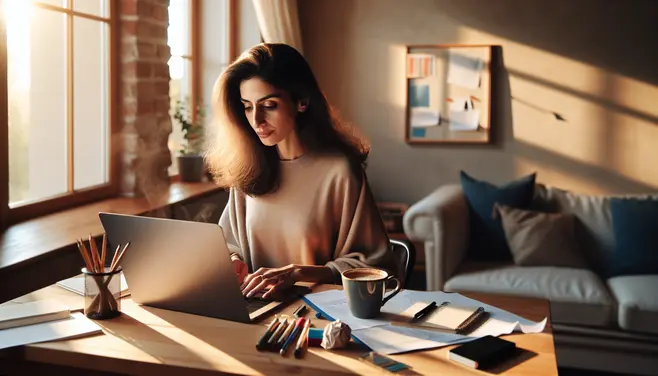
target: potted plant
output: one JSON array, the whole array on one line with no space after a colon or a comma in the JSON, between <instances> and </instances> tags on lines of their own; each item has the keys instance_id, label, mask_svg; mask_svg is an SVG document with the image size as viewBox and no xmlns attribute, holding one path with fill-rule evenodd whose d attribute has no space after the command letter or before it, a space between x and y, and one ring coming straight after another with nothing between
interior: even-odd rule
<instances>
[{"instance_id":1,"label":"potted plant","mask_svg":"<svg viewBox=\"0 0 658 376\"><path fill-rule=\"evenodd\" d=\"M200 182L205 172L203 155L204 135L204 125L205 111L202 106L197 106L196 111L196 116L193 121L192 113L184 101L178 100L175 107L173 117L181 128L185 142L180 150L180 154L177 158L180 180L186 182Z\"/></svg>"}]
</instances>

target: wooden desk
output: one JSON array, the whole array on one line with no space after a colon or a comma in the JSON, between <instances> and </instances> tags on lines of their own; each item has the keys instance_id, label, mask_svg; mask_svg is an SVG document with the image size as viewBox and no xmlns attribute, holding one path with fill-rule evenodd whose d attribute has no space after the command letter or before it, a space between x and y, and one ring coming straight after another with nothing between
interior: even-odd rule
<instances>
[{"instance_id":1,"label":"wooden desk","mask_svg":"<svg viewBox=\"0 0 658 376\"><path fill-rule=\"evenodd\" d=\"M210 373L228 375L284 375L299 374L310 375L385 374L355 358L365 350L352 342L347 349L328 351L321 348L310 348L304 359L296 359L290 355L283 357L274 353L256 351L255 345L269 319L257 324L245 324L169 311L138 305L128 298L122 302L122 316L112 320L98 321L106 334L73 340L35 344L0 352L0 368L19 372L29 366L44 371L55 365L67 367L67 374L77 373L86 374L113 372L127 374L150 375L206 375ZM507 335L503 337L517 343L518 347L526 350L521 357L487 372L469 369L446 359L449 347L391 356L412 366L417 373L431 375L488 375L492 374L519 375L558 375L552 334L549 324L543 333ZM475 294L464 294L471 297L513 312L532 320L540 320L549 315L549 303L545 300ZM31 294L11 302L16 304L47 296L50 289L61 298L62 293L58 287L49 287L35 294ZM315 327L324 327L328 321L316 319L309 313ZM290 314L301 302L294 302L281 312ZM340 286L318 286L316 292Z\"/></svg>"}]
</instances>

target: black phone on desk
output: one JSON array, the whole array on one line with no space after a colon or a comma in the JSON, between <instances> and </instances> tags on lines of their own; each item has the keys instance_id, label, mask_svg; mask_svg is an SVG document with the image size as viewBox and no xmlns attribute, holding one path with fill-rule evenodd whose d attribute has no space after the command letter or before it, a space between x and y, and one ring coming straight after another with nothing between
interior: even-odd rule
<instances>
[{"instance_id":1,"label":"black phone on desk","mask_svg":"<svg viewBox=\"0 0 658 376\"><path fill-rule=\"evenodd\" d=\"M461 345L448 351L448 359L469 367L479 369L488 368L505 360L514 354L516 350L516 344L512 342L493 336L487 335Z\"/></svg>"}]
</instances>

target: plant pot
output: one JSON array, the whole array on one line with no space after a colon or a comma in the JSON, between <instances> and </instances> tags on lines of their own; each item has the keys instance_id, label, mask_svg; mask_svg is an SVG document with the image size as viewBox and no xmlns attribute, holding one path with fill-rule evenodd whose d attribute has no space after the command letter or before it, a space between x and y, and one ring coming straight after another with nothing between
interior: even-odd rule
<instances>
[{"instance_id":1,"label":"plant pot","mask_svg":"<svg viewBox=\"0 0 658 376\"><path fill-rule=\"evenodd\" d=\"M178 156L178 168L180 180L184 182L201 182L205 171L204 158L200 155L188 154L184 155Z\"/></svg>"}]
</instances>

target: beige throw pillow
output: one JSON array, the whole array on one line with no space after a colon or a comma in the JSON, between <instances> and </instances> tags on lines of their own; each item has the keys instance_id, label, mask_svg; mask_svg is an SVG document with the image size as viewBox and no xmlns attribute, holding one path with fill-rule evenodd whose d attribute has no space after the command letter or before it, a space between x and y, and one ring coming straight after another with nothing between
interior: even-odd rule
<instances>
[{"instance_id":1,"label":"beige throw pillow","mask_svg":"<svg viewBox=\"0 0 658 376\"><path fill-rule=\"evenodd\" d=\"M496 204L494 208L494 215L500 215L502 224L515 264L523 266L548 266L582 268L587 267L580 250L575 235L575 216L567 213L548 213L524 210L511 207L504 205Z\"/></svg>"}]
</instances>

